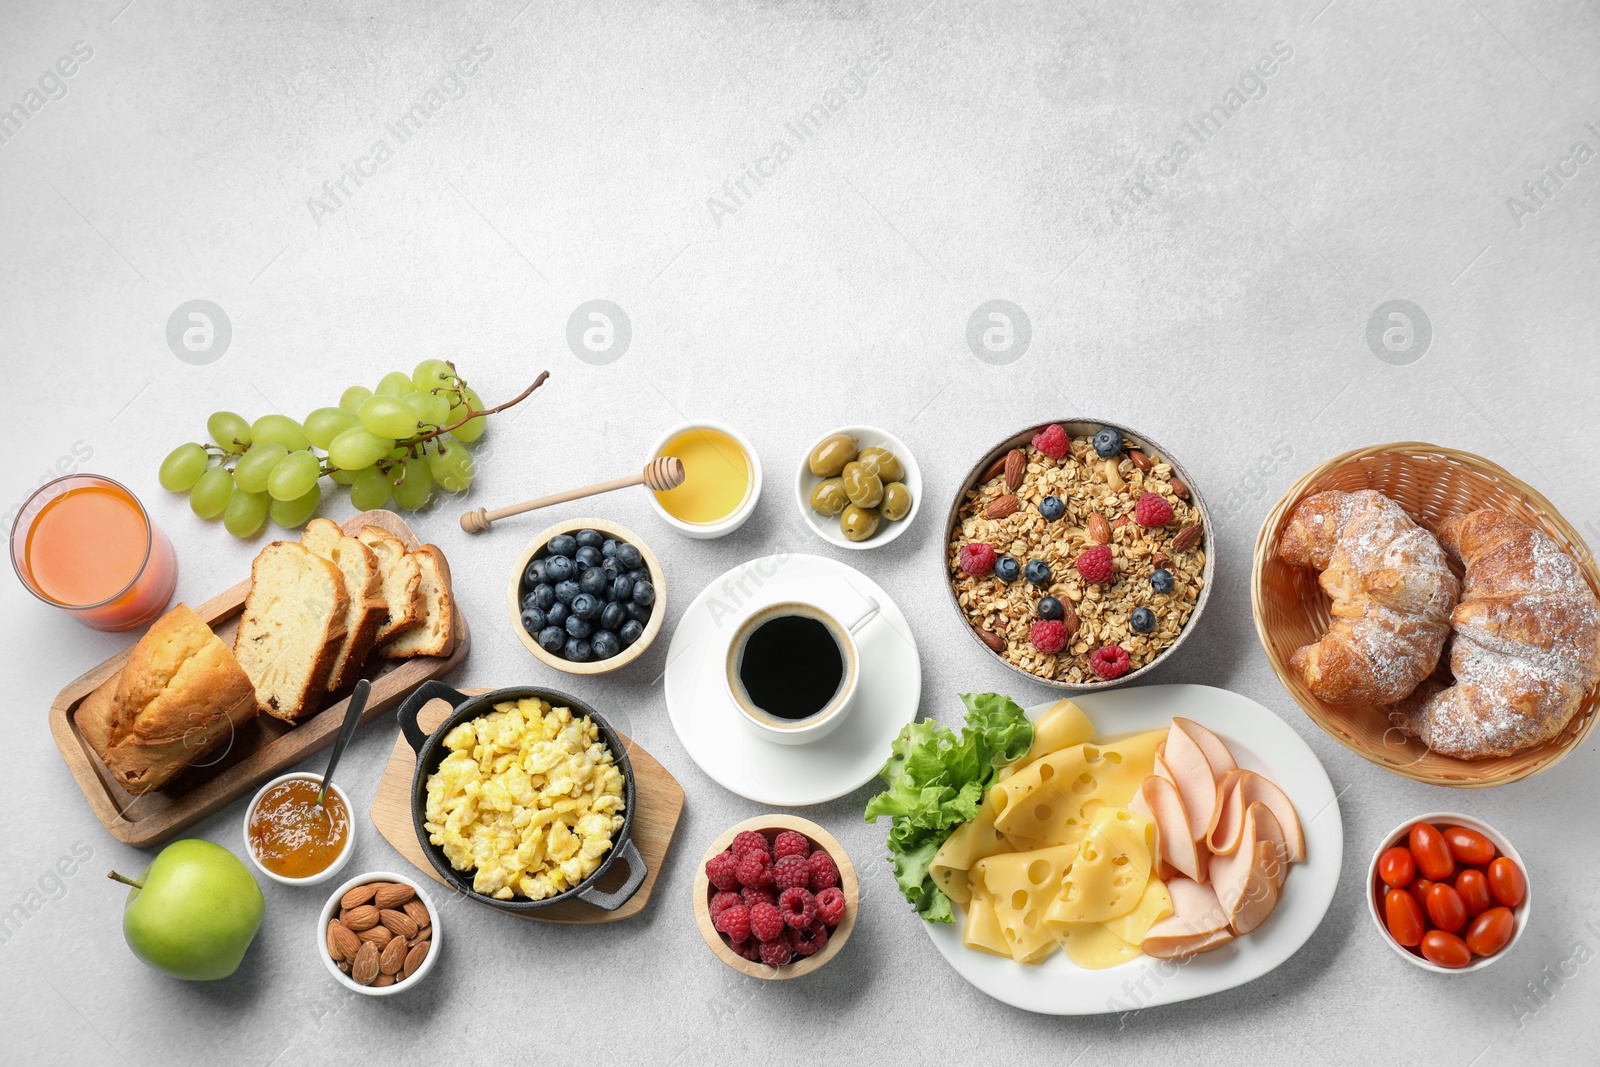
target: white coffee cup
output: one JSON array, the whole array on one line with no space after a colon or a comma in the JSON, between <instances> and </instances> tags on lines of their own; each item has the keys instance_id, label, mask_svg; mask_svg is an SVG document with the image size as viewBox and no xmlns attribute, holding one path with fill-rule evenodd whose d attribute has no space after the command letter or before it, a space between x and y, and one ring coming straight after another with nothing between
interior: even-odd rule
<instances>
[{"instance_id":1,"label":"white coffee cup","mask_svg":"<svg viewBox=\"0 0 1600 1067\"><path fill-rule=\"evenodd\" d=\"M792 599L751 609L739 621L728 644L724 680L729 696L744 722L760 737L779 744L798 745L816 741L838 728L849 714L858 684L860 655L855 636L881 611L877 600L857 594L861 604L846 623L819 605ZM740 677L751 636L767 624L785 616L798 616L822 623L839 649L841 675L837 688L819 709L803 718L787 719L762 708L751 696ZM809 665L795 662L794 671L805 671Z\"/></svg>"}]
</instances>

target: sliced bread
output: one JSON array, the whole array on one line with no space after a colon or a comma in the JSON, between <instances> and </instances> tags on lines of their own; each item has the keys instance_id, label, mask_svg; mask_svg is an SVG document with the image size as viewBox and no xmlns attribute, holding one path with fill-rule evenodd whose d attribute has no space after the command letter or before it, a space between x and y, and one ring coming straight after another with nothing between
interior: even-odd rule
<instances>
[{"instance_id":1,"label":"sliced bread","mask_svg":"<svg viewBox=\"0 0 1600 1067\"><path fill-rule=\"evenodd\" d=\"M376 642L381 645L420 622L423 615L420 568L415 558L407 554L404 544L386 530L376 526L365 526L358 532L357 538L373 552L377 558L380 574L382 595L387 603L387 615L376 636Z\"/></svg>"},{"instance_id":2,"label":"sliced bread","mask_svg":"<svg viewBox=\"0 0 1600 1067\"><path fill-rule=\"evenodd\" d=\"M420 569L420 589L424 606L423 618L416 626L399 634L395 639L379 649L384 658L399 659L421 656L445 656L452 651L454 640L454 609L449 568L442 552L433 545L425 545L410 555Z\"/></svg>"},{"instance_id":3,"label":"sliced bread","mask_svg":"<svg viewBox=\"0 0 1600 1067\"><path fill-rule=\"evenodd\" d=\"M337 566L298 543L275 541L262 550L253 563L251 583L235 639L234 654L254 687L259 708L266 713L291 722L318 710L346 633L344 621L350 604L343 574Z\"/></svg>"},{"instance_id":4,"label":"sliced bread","mask_svg":"<svg viewBox=\"0 0 1600 1067\"><path fill-rule=\"evenodd\" d=\"M334 563L343 575L349 602L344 622L346 635L336 658L327 688L331 691L342 689L358 680L368 655L374 646L380 628L387 618L387 601L383 596L380 569L375 553L357 539L346 535L336 522L317 517L307 524L300 543L316 554Z\"/></svg>"}]
</instances>

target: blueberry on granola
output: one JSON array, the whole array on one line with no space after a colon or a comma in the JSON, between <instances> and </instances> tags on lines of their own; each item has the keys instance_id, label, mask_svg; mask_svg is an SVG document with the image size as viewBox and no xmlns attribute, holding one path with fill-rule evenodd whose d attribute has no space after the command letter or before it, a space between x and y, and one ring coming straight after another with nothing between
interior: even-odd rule
<instances>
[{"instance_id":1,"label":"blueberry on granola","mask_svg":"<svg viewBox=\"0 0 1600 1067\"><path fill-rule=\"evenodd\" d=\"M1122 437L1119 431L1109 427L1103 427L1093 435L1092 443L1097 455L1103 458L1111 458L1119 455L1122 450Z\"/></svg>"},{"instance_id":2,"label":"blueberry on granola","mask_svg":"<svg viewBox=\"0 0 1600 1067\"><path fill-rule=\"evenodd\" d=\"M1025 575L1028 582L1035 585L1047 585L1051 579L1049 564L1042 560L1035 559L1028 562L1025 568Z\"/></svg>"},{"instance_id":3,"label":"blueberry on granola","mask_svg":"<svg viewBox=\"0 0 1600 1067\"><path fill-rule=\"evenodd\" d=\"M1052 495L1042 499L1038 506L1041 514L1047 521L1057 521L1064 515L1065 509L1063 502L1057 497Z\"/></svg>"},{"instance_id":4,"label":"blueberry on granola","mask_svg":"<svg viewBox=\"0 0 1600 1067\"><path fill-rule=\"evenodd\" d=\"M1156 617L1150 609L1145 607L1136 608L1131 614L1129 621L1133 630L1139 633L1149 633L1156 627Z\"/></svg>"},{"instance_id":5,"label":"blueberry on granola","mask_svg":"<svg viewBox=\"0 0 1600 1067\"><path fill-rule=\"evenodd\" d=\"M1168 569L1158 568L1151 575L1150 582L1153 590L1158 593L1171 593L1175 586L1174 576Z\"/></svg>"},{"instance_id":6,"label":"blueberry on granola","mask_svg":"<svg viewBox=\"0 0 1600 1067\"><path fill-rule=\"evenodd\" d=\"M1017 560L1009 556L1001 556L995 561L993 573L999 580L1009 583L1019 579L1021 572L1021 568Z\"/></svg>"},{"instance_id":7,"label":"blueberry on granola","mask_svg":"<svg viewBox=\"0 0 1600 1067\"><path fill-rule=\"evenodd\" d=\"M1040 599L1036 607L1036 613L1041 619L1050 620L1062 619L1064 612L1063 605L1057 597L1047 596Z\"/></svg>"}]
</instances>

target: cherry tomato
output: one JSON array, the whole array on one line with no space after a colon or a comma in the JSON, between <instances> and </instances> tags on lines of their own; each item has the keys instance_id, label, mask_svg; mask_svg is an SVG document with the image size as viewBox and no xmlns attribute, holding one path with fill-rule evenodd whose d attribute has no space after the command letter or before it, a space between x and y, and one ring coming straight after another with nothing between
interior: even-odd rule
<instances>
[{"instance_id":1,"label":"cherry tomato","mask_svg":"<svg viewBox=\"0 0 1600 1067\"><path fill-rule=\"evenodd\" d=\"M1436 927L1447 932L1454 933L1466 925L1467 915L1464 903L1458 892L1447 883L1439 882L1431 885L1426 895L1426 907L1429 916Z\"/></svg>"},{"instance_id":2,"label":"cherry tomato","mask_svg":"<svg viewBox=\"0 0 1600 1067\"><path fill-rule=\"evenodd\" d=\"M1415 861L1408 849L1402 846L1395 846L1385 851L1379 858L1378 869L1381 880L1392 888L1402 888L1408 885L1415 876Z\"/></svg>"},{"instance_id":3,"label":"cherry tomato","mask_svg":"<svg viewBox=\"0 0 1600 1067\"><path fill-rule=\"evenodd\" d=\"M1491 956L1502 950L1510 941L1515 930L1515 921L1511 909L1504 907L1497 907L1480 914L1467 931L1466 943L1472 953L1478 956Z\"/></svg>"},{"instance_id":4,"label":"cherry tomato","mask_svg":"<svg viewBox=\"0 0 1600 1067\"><path fill-rule=\"evenodd\" d=\"M1424 958L1441 967L1452 968L1466 967L1471 961L1472 954L1466 943L1459 937L1452 933L1441 930L1430 930L1423 936L1421 943L1421 952Z\"/></svg>"},{"instance_id":5,"label":"cherry tomato","mask_svg":"<svg viewBox=\"0 0 1600 1067\"><path fill-rule=\"evenodd\" d=\"M1492 895L1500 904L1514 908L1522 902L1526 895L1526 879L1520 868L1508 857L1502 856L1491 862L1488 868L1487 879Z\"/></svg>"},{"instance_id":6,"label":"cherry tomato","mask_svg":"<svg viewBox=\"0 0 1600 1067\"><path fill-rule=\"evenodd\" d=\"M1490 840L1481 833L1466 827L1451 826L1444 829L1443 836L1455 860L1462 864L1486 865L1495 858L1497 850Z\"/></svg>"},{"instance_id":7,"label":"cherry tomato","mask_svg":"<svg viewBox=\"0 0 1600 1067\"><path fill-rule=\"evenodd\" d=\"M1424 926L1422 913L1411 893L1400 889L1390 889L1384 899L1387 928L1396 941L1401 945L1408 948L1417 946L1424 938Z\"/></svg>"},{"instance_id":8,"label":"cherry tomato","mask_svg":"<svg viewBox=\"0 0 1600 1067\"><path fill-rule=\"evenodd\" d=\"M1493 904L1487 879L1483 872L1473 868L1461 871L1455 883L1455 888L1462 900L1469 917L1475 917L1488 910Z\"/></svg>"},{"instance_id":9,"label":"cherry tomato","mask_svg":"<svg viewBox=\"0 0 1600 1067\"><path fill-rule=\"evenodd\" d=\"M1406 889L1414 897L1420 912L1426 909L1426 893L1433 884L1430 880L1418 877Z\"/></svg>"},{"instance_id":10,"label":"cherry tomato","mask_svg":"<svg viewBox=\"0 0 1600 1067\"><path fill-rule=\"evenodd\" d=\"M1409 848L1421 873L1430 880L1437 881L1447 878L1454 872L1455 864L1443 835L1431 824L1419 822L1411 828L1409 836Z\"/></svg>"}]
</instances>

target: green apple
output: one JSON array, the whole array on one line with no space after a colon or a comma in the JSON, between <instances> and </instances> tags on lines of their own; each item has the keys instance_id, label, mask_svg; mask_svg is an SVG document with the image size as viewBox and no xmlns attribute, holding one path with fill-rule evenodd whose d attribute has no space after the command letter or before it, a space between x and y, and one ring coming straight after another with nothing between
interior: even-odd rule
<instances>
[{"instance_id":1,"label":"green apple","mask_svg":"<svg viewBox=\"0 0 1600 1067\"><path fill-rule=\"evenodd\" d=\"M185 838L164 848L138 881L111 872L108 877L133 887L124 906L123 932L130 949L147 965L174 978L197 981L221 979L234 973L258 931L264 914L264 899L258 884L244 864L228 849L205 840Z\"/></svg>"}]
</instances>

